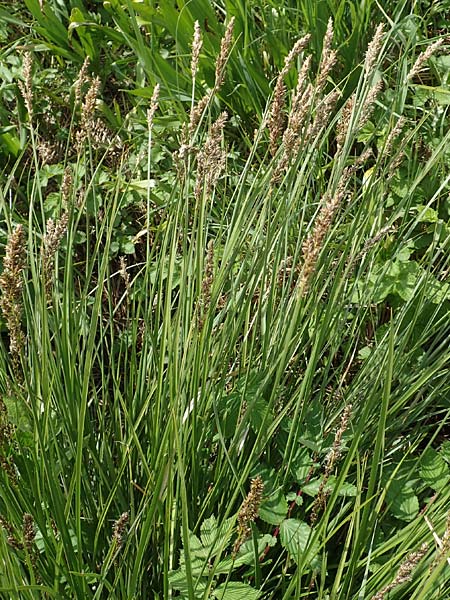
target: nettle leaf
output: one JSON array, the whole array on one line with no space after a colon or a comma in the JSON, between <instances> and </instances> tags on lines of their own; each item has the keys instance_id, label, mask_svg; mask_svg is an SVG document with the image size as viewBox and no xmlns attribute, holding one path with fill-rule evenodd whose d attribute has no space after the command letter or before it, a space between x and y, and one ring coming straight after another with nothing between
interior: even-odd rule
<instances>
[{"instance_id":1,"label":"nettle leaf","mask_svg":"<svg viewBox=\"0 0 450 600\"><path fill-rule=\"evenodd\" d=\"M368 278L362 279L356 282L351 299L353 303L366 305L370 303L378 304L385 300L386 297L391 294L399 296L402 300L407 301L411 300L414 296L415 291L418 279L422 271L419 265L413 261L401 262L406 258L407 248L404 253L400 255L401 260L396 260L390 261L384 265L379 265L375 266Z\"/></svg>"},{"instance_id":2,"label":"nettle leaf","mask_svg":"<svg viewBox=\"0 0 450 600\"><path fill-rule=\"evenodd\" d=\"M177 590L182 594L188 597L189 593L189 587L185 570L180 568L179 570L175 571L169 573L169 582L172 587ZM198 598L199 593L202 598L206 591L207 585L206 580L201 579L196 582L195 586L195 590Z\"/></svg>"},{"instance_id":3,"label":"nettle leaf","mask_svg":"<svg viewBox=\"0 0 450 600\"><path fill-rule=\"evenodd\" d=\"M298 564L301 560L305 552L308 552L307 564L313 568L317 568L320 564L319 557L319 546L317 541L311 546L311 539L313 532L311 528L305 523L296 519L285 519L280 526L280 540L282 545L288 552L291 558Z\"/></svg>"},{"instance_id":4,"label":"nettle leaf","mask_svg":"<svg viewBox=\"0 0 450 600\"><path fill-rule=\"evenodd\" d=\"M309 496L316 497L319 491L320 486L323 478L321 477L310 481L309 483L302 487L303 492ZM356 486L350 483L344 483L346 482L340 484L338 491L338 496L349 497L355 497L357 494L357 490ZM325 491L329 493L335 489L336 483L336 476L330 476L325 487Z\"/></svg>"},{"instance_id":5,"label":"nettle leaf","mask_svg":"<svg viewBox=\"0 0 450 600\"><path fill-rule=\"evenodd\" d=\"M288 511L288 504L282 490L278 490L262 502L259 511L259 517L267 523L274 525L279 525L283 520L285 518Z\"/></svg>"},{"instance_id":6,"label":"nettle leaf","mask_svg":"<svg viewBox=\"0 0 450 600\"><path fill-rule=\"evenodd\" d=\"M243 543L239 551L235 557L228 556L219 562L214 569L214 574L228 574L232 570L245 565L251 566L255 564L255 560L261 556L267 546L271 547L275 546L278 539L270 534L264 534L257 538L256 542L257 548L257 557L255 557L255 551L254 540L250 539Z\"/></svg>"},{"instance_id":7,"label":"nettle leaf","mask_svg":"<svg viewBox=\"0 0 450 600\"><path fill-rule=\"evenodd\" d=\"M235 518L228 519L221 524L218 523L214 515L203 522L200 528L200 538L190 531L188 539L190 558L190 567L193 578L197 580L196 589L202 592L206 590L206 582L202 582L202 578L209 576L209 566L215 557L221 553L229 543L234 529ZM182 593L187 593L188 589L186 570L186 561L184 551L182 551L180 557L180 568L176 571L169 572L169 581L172 587Z\"/></svg>"},{"instance_id":8,"label":"nettle leaf","mask_svg":"<svg viewBox=\"0 0 450 600\"><path fill-rule=\"evenodd\" d=\"M444 441L441 447L440 452L441 456L442 456L448 464L450 461L450 441Z\"/></svg>"},{"instance_id":9,"label":"nettle leaf","mask_svg":"<svg viewBox=\"0 0 450 600\"><path fill-rule=\"evenodd\" d=\"M414 295L418 278L420 275L421 270L418 264L412 260L408 262L399 264L397 279L394 286L393 291L395 293L403 300L408 301L412 299Z\"/></svg>"},{"instance_id":10,"label":"nettle leaf","mask_svg":"<svg viewBox=\"0 0 450 600\"><path fill-rule=\"evenodd\" d=\"M402 478L391 481L387 490L386 497L386 501L390 511L393 516L403 521L410 522L416 517L419 511L419 502L413 488L413 483Z\"/></svg>"},{"instance_id":11,"label":"nettle leaf","mask_svg":"<svg viewBox=\"0 0 450 600\"><path fill-rule=\"evenodd\" d=\"M421 457L420 462L420 475L425 483L435 491L439 491L445 487L449 481L450 473L449 467L442 456L437 451L432 448L428 448Z\"/></svg>"},{"instance_id":12,"label":"nettle leaf","mask_svg":"<svg viewBox=\"0 0 450 600\"><path fill-rule=\"evenodd\" d=\"M426 222L435 223L439 221L439 217L437 211L431 207L424 205L420 204L411 208L411 212L417 213L417 222Z\"/></svg>"},{"instance_id":13,"label":"nettle leaf","mask_svg":"<svg viewBox=\"0 0 450 600\"><path fill-rule=\"evenodd\" d=\"M243 583L230 581L230 582L221 584L213 591L212 596L218 600L241 600L245 598L245 600L259 600L261 593L247 584Z\"/></svg>"},{"instance_id":14,"label":"nettle leaf","mask_svg":"<svg viewBox=\"0 0 450 600\"><path fill-rule=\"evenodd\" d=\"M214 515L203 522L200 528L200 535L203 546L209 549L214 557L224 546L228 545L232 535L236 519L232 517L228 519L221 524L218 523Z\"/></svg>"}]
</instances>

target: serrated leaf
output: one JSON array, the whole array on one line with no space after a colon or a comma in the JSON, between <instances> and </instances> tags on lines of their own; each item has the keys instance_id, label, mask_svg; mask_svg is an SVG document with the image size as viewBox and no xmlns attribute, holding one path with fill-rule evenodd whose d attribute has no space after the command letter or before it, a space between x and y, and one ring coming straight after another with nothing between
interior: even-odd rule
<instances>
[{"instance_id":1,"label":"serrated leaf","mask_svg":"<svg viewBox=\"0 0 450 600\"><path fill-rule=\"evenodd\" d=\"M399 479L390 482L389 486L386 493L386 501L389 507L390 512L398 519L408 522L412 521L417 515L419 511L419 501L414 491L412 482L407 482L403 479Z\"/></svg>"},{"instance_id":2,"label":"serrated leaf","mask_svg":"<svg viewBox=\"0 0 450 600\"><path fill-rule=\"evenodd\" d=\"M441 456L448 462L450 462L450 441L444 441L442 445L440 451Z\"/></svg>"},{"instance_id":3,"label":"serrated leaf","mask_svg":"<svg viewBox=\"0 0 450 600\"><path fill-rule=\"evenodd\" d=\"M312 529L305 523L296 519L285 519L280 526L280 540L283 546L288 552L291 558L298 564L307 550L308 556L307 563L315 569L318 565L318 546L317 542L311 546Z\"/></svg>"},{"instance_id":4,"label":"serrated leaf","mask_svg":"<svg viewBox=\"0 0 450 600\"><path fill-rule=\"evenodd\" d=\"M317 478L312 480L307 484L302 487L303 492L310 496L314 497L317 496L323 478ZM338 495L346 497L355 497L357 494L357 488L353 484L344 482L339 486ZM325 486L325 491L329 493L333 491L335 487L336 483L336 476L330 476L326 485Z\"/></svg>"},{"instance_id":5,"label":"serrated leaf","mask_svg":"<svg viewBox=\"0 0 450 600\"><path fill-rule=\"evenodd\" d=\"M219 585L213 592L212 596L218 600L258 600L261 594L259 591L247 584L243 583L230 581L230 582Z\"/></svg>"},{"instance_id":6,"label":"serrated leaf","mask_svg":"<svg viewBox=\"0 0 450 600\"><path fill-rule=\"evenodd\" d=\"M264 500L259 509L259 517L267 523L274 525L279 525L286 516L288 509L288 505L285 497L281 490L279 490Z\"/></svg>"},{"instance_id":7,"label":"serrated leaf","mask_svg":"<svg viewBox=\"0 0 450 600\"><path fill-rule=\"evenodd\" d=\"M421 457L420 462L420 475L425 483L435 491L439 491L445 487L448 483L450 474L448 465L437 451L431 448L428 448Z\"/></svg>"},{"instance_id":8,"label":"serrated leaf","mask_svg":"<svg viewBox=\"0 0 450 600\"><path fill-rule=\"evenodd\" d=\"M187 579L185 570L180 568L176 571L169 572L169 582L172 587L179 592L188 596L189 594L189 587ZM197 592L197 596L203 597L207 587L206 580L199 579L195 584L195 591ZM194 573L191 574L195 577Z\"/></svg>"},{"instance_id":9,"label":"serrated leaf","mask_svg":"<svg viewBox=\"0 0 450 600\"><path fill-rule=\"evenodd\" d=\"M231 538L233 532L233 528L236 520L234 517L228 519L223 523L219 525L214 515L203 522L200 529L200 535L201 541L205 549L207 549L209 553L209 558L214 557L227 546Z\"/></svg>"},{"instance_id":10,"label":"serrated leaf","mask_svg":"<svg viewBox=\"0 0 450 600\"><path fill-rule=\"evenodd\" d=\"M236 557L228 556L218 563L214 570L214 574L228 574L233 569L246 565L250 566L255 564L255 551L253 539L249 539L242 545L237 554ZM278 539L270 534L265 534L257 539L257 546L258 560L267 546L271 547L275 546Z\"/></svg>"}]
</instances>

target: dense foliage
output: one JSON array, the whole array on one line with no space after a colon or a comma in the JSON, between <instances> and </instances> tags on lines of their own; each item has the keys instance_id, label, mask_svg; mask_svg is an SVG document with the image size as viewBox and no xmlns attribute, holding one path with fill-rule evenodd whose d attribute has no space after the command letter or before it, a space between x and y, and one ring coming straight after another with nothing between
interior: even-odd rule
<instances>
[{"instance_id":1,"label":"dense foliage","mask_svg":"<svg viewBox=\"0 0 450 600\"><path fill-rule=\"evenodd\" d=\"M0 448L0 594L2 598L214 599L423 600L450 598L450 312L449 59L446 34L450 8L447 2L376 2L351 0L244 1L27 0L0 3Z\"/></svg>"}]
</instances>

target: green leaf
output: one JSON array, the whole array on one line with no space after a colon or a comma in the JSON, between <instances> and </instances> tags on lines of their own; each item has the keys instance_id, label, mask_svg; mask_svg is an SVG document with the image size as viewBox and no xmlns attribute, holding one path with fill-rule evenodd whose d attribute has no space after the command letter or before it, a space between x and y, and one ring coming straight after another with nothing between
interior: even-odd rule
<instances>
[{"instance_id":1,"label":"green leaf","mask_svg":"<svg viewBox=\"0 0 450 600\"><path fill-rule=\"evenodd\" d=\"M322 480L322 478L317 478L312 480L306 485L302 487L303 492L310 496L314 497L317 496ZM348 483L343 482L339 487L338 492L338 496L349 497L355 497L357 494L357 489L355 485ZM336 476L330 476L326 485L325 486L325 491L329 493L333 491L336 485Z\"/></svg>"},{"instance_id":2,"label":"green leaf","mask_svg":"<svg viewBox=\"0 0 450 600\"><path fill-rule=\"evenodd\" d=\"M231 581L231 582L220 584L213 592L212 596L218 600L256 600L261 597L259 591L244 583L235 582Z\"/></svg>"},{"instance_id":3,"label":"green leaf","mask_svg":"<svg viewBox=\"0 0 450 600\"><path fill-rule=\"evenodd\" d=\"M318 545L316 542L312 547L310 539L312 535L312 529L305 523L296 519L286 519L281 523L280 530L280 540L284 548L288 551L291 558L298 564L303 554L308 550L308 558L307 563L315 569L318 564Z\"/></svg>"},{"instance_id":4,"label":"green leaf","mask_svg":"<svg viewBox=\"0 0 450 600\"><path fill-rule=\"evenodd\" d=\"M441 455L445 460L448 464L450 461L450 441L444 441L441 447L440 452Z\"/></svg>"},{"instance_id":5,"label":"green leaf","mask_svg":"<svg viewBox=\"0 0 450 600\"><path fill-rule=\"evenodd\" d=\"M410 522L416 517L419 511L419 500L414 492L412 482L407 482L403 479L392 480L387 490L386 497L386 501L389 507L390 512L397 518L403 521Z\"/></svg>"},{"instance_id":6,"label":"green leaf","mask_svg":"<svg viewBox=\"0 0 450 600\"><path fill-rule=\"evenodd\" d=\"M286 516L288 509L288 504L284 495L281 490L279 490L263 501L259 511L259 517L267 523L274 525L279 525Z\"/></svg>"},{"instance_id":7,"label":"green leaf","mask_svg":"<svg viewBox=\"0 0 450 600\"><path fill-rule=\"evenodd\" d=\"M217 521L214 515L203 522L200 529L200 536L203 547L208 550L210 557L214 557L227 546L233 533L234 527L236 520L233 516L220 525Z\"/></svg>"},{"instance_id":8,"label":"green leaf","mask_svg":"<svg viewBox=\"0 0 450 600\"><path fill-rule=\"evenodd\" d=\"M435 491L439 491L447 485L450 475L449 466L438 452L432 448L428 448L421 457L420 462L420 474L424 482Z\"/></svg>"},{"instance_id":9,"label":"green leaf","mask_svg":"<svg viewBox=\"0 0 450 600\"><path fill-rule=\"evenodd\" d=\"M245 565L251 566L255 564L255 560L259 559L267 546L271 547L275 546L278 539L270 534L264 534L257 538L257 558L255 555L254 539L250 539L243 543L236 556L237 557L228 556L219 562L214 569L214 574L228 574L232 570Z\"/></svg>"}]
</instances>

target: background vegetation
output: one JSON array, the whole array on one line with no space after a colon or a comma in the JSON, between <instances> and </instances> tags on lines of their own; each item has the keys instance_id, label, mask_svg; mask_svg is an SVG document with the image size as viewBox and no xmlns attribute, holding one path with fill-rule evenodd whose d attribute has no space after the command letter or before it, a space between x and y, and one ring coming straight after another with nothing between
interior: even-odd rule
<instances>
[{"instance_id":1,"label":"background vegetation","mask_svg":"<svg viewBox=\"0 0 450 600\"><path fill-rule=\"evenodd\" d=\"M26 0L22 3L0 2L0 240L3 269L0 278L0 593L2 598L153 599L279 599L358 600L450 598L450 437L450 287L449 116L448 1L384 2L337 0L183 2Z\"/></svg>"}]
</instances>

